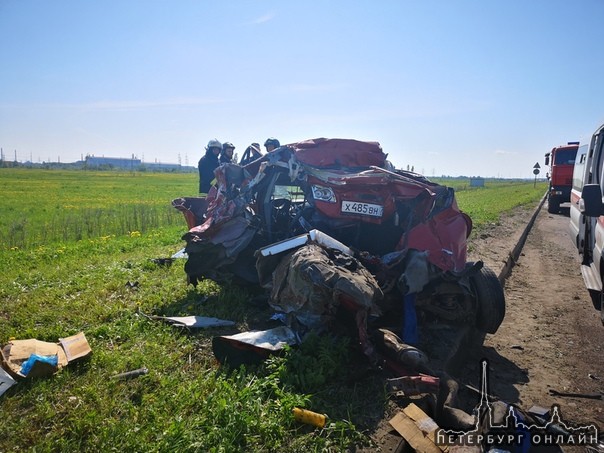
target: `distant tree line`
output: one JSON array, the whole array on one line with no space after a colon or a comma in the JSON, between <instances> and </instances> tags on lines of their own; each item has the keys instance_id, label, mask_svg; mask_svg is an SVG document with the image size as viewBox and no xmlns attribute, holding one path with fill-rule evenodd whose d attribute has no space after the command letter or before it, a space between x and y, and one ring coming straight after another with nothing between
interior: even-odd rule
<instances>
[{"instance_id":1,"label":"distant tree line","mask_svg":"<svg viewBox=\"0 0 604 453\"><path fill-rule=\"evenodd\" d=\"M30 168L56 170L83 170L106 171L126 171L149 172L186 173L192 173L197 172L197 168L190 166L184 166L176 164L142 163L132 166L124 166L108 164L102 164L92 165L88 164L84 161L80 161L71 163L51 162L34 163L30 162L18 162L6 160L0 160L0 168Z\"/></svg>"}]
</instances>

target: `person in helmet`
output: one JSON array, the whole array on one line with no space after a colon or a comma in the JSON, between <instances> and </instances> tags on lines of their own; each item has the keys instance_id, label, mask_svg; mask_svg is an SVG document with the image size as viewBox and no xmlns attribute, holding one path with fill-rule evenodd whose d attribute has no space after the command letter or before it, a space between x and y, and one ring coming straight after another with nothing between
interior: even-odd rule
<instances>
[{"instance_id":1,"label":"person in helmet","mask_svg":"<svg viewBox=\"0 0 604 453\"><path fill-rule=\"evenodd\" d=\"M243 154L240 164L242 166L246 165L251 162L263 156L261 152L259 143L253 143L249 146L248 146Z\"/></svg>"},{"instance_id":2,"label":"person in helmet","mask_svg":"<svg viewBox=\"0 0 604 453\"><path fill-rule=\"evenodd\" d=\"M233 155L235 147L232 143L228 142L226 142L222 144L222 151L219 158L219 161L221 165L227 163L232 163L233 161Z\"/></svg>"},{"instance_id":3,"label":"person in helmet","mask_svg":"<svg viewBox=\"0 0 604 453\"><path fill-rule=\"evenodd\" d=\"M205 149L205 153L198 162L199 179L199 192L205 194L209 192L211 185L211 183L214 179L214 171L219 165L219 155L222 151L222 144L218 140L214 139L209 141Z\"/></svg>"},{"instance_id":4,"label":"person in helmet","mask_svg":"<svg viewBox=\"0 0 604 453\"><path fill-rule=\"evenodd\" d=\"M264 145L266 149L267 152L270 152L279 147L280 147L280 141L275 138L269 138L265 141Z\"/></svg>"}]
</instances>

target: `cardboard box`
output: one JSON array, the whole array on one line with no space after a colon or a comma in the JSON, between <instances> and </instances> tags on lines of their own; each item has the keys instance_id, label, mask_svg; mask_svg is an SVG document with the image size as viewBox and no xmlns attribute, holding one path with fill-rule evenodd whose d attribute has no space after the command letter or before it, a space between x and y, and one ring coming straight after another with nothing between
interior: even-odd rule
<instances>
[{"instance_id":1,"label":"cardboard box","mask_svg":"<svg viewBox=\"0 0 604 453\"><path fill-rule=\"evenodd\" d=\"M83 333L81 332L77 334L66 338L59 339L58 343L45 342L33 339L11 341L0 349L2 357L2 364L5 370L12 376L17 378L49 376L55 373L63 367L75 360L88 356L92 351ZM29 359L32 354L36 354L42 356L57 356L57 365L55 366L47 363L36 361L30 371L26 376L21 373L22 364Z\"/></svg>"},{"instance_id":2,"label":"cardboard box","mask_svg":"<svg viewBox=\"0 0 604 453\"><path fill-rule=\"evenodd\" d=\"M415 404L412 403L394 416L390 421L391 426L401 435L416 452L421 453L442 453L448 450L448 447L441 448L435 444L435 431L439 428L432 418L427 415Z\"/></svg>"}]
</instances>

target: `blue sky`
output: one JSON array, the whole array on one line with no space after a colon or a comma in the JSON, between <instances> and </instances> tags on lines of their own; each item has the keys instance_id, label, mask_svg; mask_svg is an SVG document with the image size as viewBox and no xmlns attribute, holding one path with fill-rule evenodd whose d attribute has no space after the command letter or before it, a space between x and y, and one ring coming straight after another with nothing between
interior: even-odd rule
<instances>
[{"instance_id":1,"label":"blue sky","mask_svg":"<svg viewBox=\"0 0 604 453\"><path fill-rule=\"evenodd\" d=\"M552 147L569 141L584 140L604 121L604 0L442 0L250 1L0 0L0 144L7 159L42 161L76 161L83 155L129 157L133 155L146 161L196 165L209 139L232 142L240 156L247 145L275 136L284 144L316 137L336 137L378 141L397 167L411 166L427 175L532 177L532 168Z\"/></svg>"}]
</instances>

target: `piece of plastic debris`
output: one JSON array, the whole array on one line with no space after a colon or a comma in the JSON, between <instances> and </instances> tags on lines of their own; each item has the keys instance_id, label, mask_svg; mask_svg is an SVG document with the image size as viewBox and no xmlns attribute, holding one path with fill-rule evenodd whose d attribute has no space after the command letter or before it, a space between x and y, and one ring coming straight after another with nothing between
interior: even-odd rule
<instances>
[{"instance_id":1,"label":"piece of plastic debris","mask_svg":"<svg viewBox=\"0 0 604 453\"><path fill-rule=\"evenodd\" d=\"M58 366L58 355L50 356L41 356L37 354L31 354L29 358L23 363L20 372L22 375L27 376L31 370L34 365L36 361L46 363L54 367Z\"/></svg>"},{"instance_id":2,"label":"piece of plastic debris","mask_svg":"<svg viewBox=\"0 0 604 453\"><path fill-rule=\"evenodd\" d=\"M314 426L319 428L323 428L325 426L327 417L325 414L321 414L305 409L294 407L293 410L294 419L299 422Z\"/></svg>"}]
</instances>

